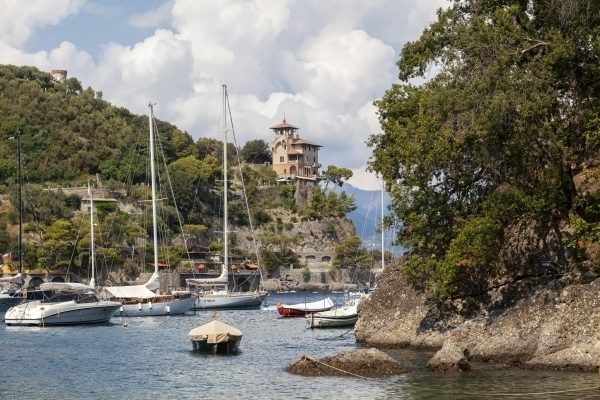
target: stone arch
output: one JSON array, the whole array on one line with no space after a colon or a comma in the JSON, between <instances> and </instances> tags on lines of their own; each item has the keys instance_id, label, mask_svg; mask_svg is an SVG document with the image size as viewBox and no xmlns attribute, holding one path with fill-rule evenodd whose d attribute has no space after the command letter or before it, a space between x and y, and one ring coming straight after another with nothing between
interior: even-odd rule
<instances>
[{"instance_id":1,"label":"stone arch","mask_svg":"<svg viewBox=\"0 0 600 400\"><path fill-rule=\"evenodd\" d=\"M38 277L33 277L29 280L28 285L28 287L31 288L39 288L39 287L44 281L42 278Z\"/></svg>"}]
</instances>

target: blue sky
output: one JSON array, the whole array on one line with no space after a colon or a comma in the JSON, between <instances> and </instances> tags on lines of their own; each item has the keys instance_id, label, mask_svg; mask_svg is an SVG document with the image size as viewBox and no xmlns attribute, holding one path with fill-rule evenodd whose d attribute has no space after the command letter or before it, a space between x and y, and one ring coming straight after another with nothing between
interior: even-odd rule
<instances>
[{"instance_id":1,"label":"blue sky","mask_svg":"<svg viewBox=\"0 0 600 400\"><path fill-rule=\"evenodd\" d=\"M24 49L29 52L35 52L55 48L62 42L67 40L73 43L76 47L93 55L99 54L104 43L112 41L121 43L125 45L132 45L153 33L154 28L150 27L142 28L133 26L129 21L130 16L142 14L161 5L165 1L159 0L131 1L115 0L106 0L104 1L91 1L84 4L78 13L69 15L58 24L46 26L38 31L26 42Z\"/></svg>"},{"instance_id":2,"label":"blue sky","mask_svg":"<svg viewBox=\"0 0 600 400\"><path fill-rule=\"evenodd\" d=\"M365 171L370 152L365 143L369 136L380 132L374 103L396 80L397 72L395 64L404 42L415 39L434 18L437 9L449 5L446 0L182 0L28 0L25 7L22 0L0 0L0 62L5 64L32 65L44 70L63 69L87 86L102 92L105 100L141 114L149 100L156 101L156 117L175 124L196 139L205 136L217 137L221 82L227 82L238 144L257 138L271 142L273 133L267 128L281 121L284 112L288 121L298 127L303 138L321 145L320 160L324 167L331 164L351 168L355 175L350 183L364 189L380 187L377 180Z\"/></svg>"}]
</instances>

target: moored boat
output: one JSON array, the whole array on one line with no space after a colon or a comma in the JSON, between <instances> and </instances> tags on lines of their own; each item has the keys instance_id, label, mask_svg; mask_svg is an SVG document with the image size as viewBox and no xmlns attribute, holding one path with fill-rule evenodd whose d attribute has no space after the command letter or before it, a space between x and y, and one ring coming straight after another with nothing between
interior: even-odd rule
<instances>
[{"instance_id":1,"label":"moored boat","mask_svg":"<svg viewBox=\"0 0 600 400\"><path fill-rule=\"evenodd\" d=\"M103 288L109 297L122 302L119 315L124 317L151 316L161 316L183 314L188 311L194 306L195 298L190 291L180 290L164 294L153 292L159 289L160 283L158 255L159 240L158 240L156 180L154 148L154 128L155 124L152 104L149 104L149 149L151 181L151 190L153 246L153 257L154 273L145 284L125 286L110 286Z\"/></svg>"},{"instance_id":2,"label":"moored boat","mask_svg":"<svg viewBox=\"0 0 600 400\"><path fill-rule=\"evenodd\" d=\"M223 117L223 205L223 261L221 273L217 278L192 278L186 279L187 286L196 288L197 296L193 310L237 309L259 309L262 305L268 293L260 290L243 292L229 289L229 272L230 268L229 249L228 196L228 169L227 164L228 156L227 152L228 144L228 132L233 130L233 126L228 127L228 119ZM226 85L223 85L223 116L229 115L231 119L231 111L228 106L228 97ZM247 263L248 267L258 273L262 272L258 265L251 263Z\"/></svg>"},{"instance_id":3,"label":"moored boat","mask_svg":"<svg viewBox=\"0 0 600 400\"><path fill-rule=\"evenodd\" d=\"M318 301L307 303L300 303L291 305L281 304L282 303L277 304L277 309L279 313L282 317L302 317L309 313L317 312L326 311L332 308L334 304L330 297Z\"/></svg>"},{"instance_id":4,"label":"moored boat","mask_svg":"<svg viewBox=\"0 0 600 400\"><path fill-rule=\"evenodd\" d=\"M329 311L316 312L305 315L307 322L310 328L346 327L350 326L354 326L358 318L357 305L353 304L351 305L346 305L328 310Z\"/></svg>"},{"instance_id":5,"label":"moored boat","mask_svg":"<svg viewBox=\"0 0 600 400\"><path fill-rule=\"evenodd\" d=\"M217 320L213 315L213 320L206 324L191 330L188 335L193 347L193 351L200 352L206 352L214 354L221 353L230 354L238 351L239 344L242 337L242 333L239 329Z\"/></svg>"},{"instance_id":6,"label":"moored boat","mask_svg":"<svg viewBox=\"0 0 600 400\"><path fill-rule=\"evenodd\" d=\"M44 294L44 299L26 302L11 308L5 313L5 324L12 326L25 326L29 325L38 326L71 325L92 324L108 322L115 312L121 307L121 303L112 301L99 300L90 286L77 283L45 283L40 286L40 293Z\"/></svg>"}]
</instances>

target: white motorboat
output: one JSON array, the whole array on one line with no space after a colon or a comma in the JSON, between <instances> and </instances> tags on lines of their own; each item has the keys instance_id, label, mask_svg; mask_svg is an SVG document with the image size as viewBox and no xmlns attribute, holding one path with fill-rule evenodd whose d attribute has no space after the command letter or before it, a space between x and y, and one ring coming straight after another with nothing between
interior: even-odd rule
<instances>
[{"instance_id":1,"label":"white motorboat","mask_svg":"<svg viewBox=\"0 0 600 400\"><path fill-rule=\"evenodd\" d=\"M156 316L182 314L192 309L195 302L195 298L190 291L180 290L165 294L154 293L159 287L158 256L158 241L156 193L156 180L154 162L154 130L155 124L152 104L149 104L149 141L152 202L153 246L154 258L154 273L146 284L126 286L108 286L103 289L111 297L121 302L122 306L118 315L126 317Z\"/></svg>"},{"instance_id":2,"label":"white motorboat","mask_svg":"<svg viewBox=\"0 0 600 400\"><path fill-rule=\"evenodd\" d=\"M108 322L115 312L121 307L121 303L112 301L99 300L90 286L78 283L43 283L40 287L40 292L49 293L49 297L24 303L11 308L5 313L5 324L12 326L25 326L30 325L39 326L72 325L103 323Z\"/></svg>"}]
</instances>

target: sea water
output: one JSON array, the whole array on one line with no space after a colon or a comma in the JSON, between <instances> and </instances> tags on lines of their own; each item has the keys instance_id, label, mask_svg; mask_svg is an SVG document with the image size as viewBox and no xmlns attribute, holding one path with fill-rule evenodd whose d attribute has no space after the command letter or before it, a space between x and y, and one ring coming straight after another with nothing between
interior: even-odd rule
<instances>
[{"instance_id":1,"label":"sea water","mask_svg":"<svg viewBox=\"0 0 600 400\"><path fill-rule=\"evenodd\" d=\"M239 354L224 356L193 353L187 335L190 330L210 321L212 312L199 312L181 316L134 318L127 319L113 318L109 324L90 326L56 327L0 327L0 399L9 399L302 399L472 399L491 398L600 399L600 383L597 373L581 373L526 371L494 364L476 364L472 372L443 374L429 372L425 366L431 354L406 350L385 350L408 369L408 373L394 377L371 379L352 377L301 377L285 373L285 367L303 355L322 357L358 347L351 329L309 330L303 318L280 318L275 307L278 302L290 304L315 301L325 297L322 293L291 293L269 295L266 308L259 310L217 311L217 319L241 329L243 333ZM343 301L343 294L329 294L336 303Z\"/></svg>"}]
</instances>

